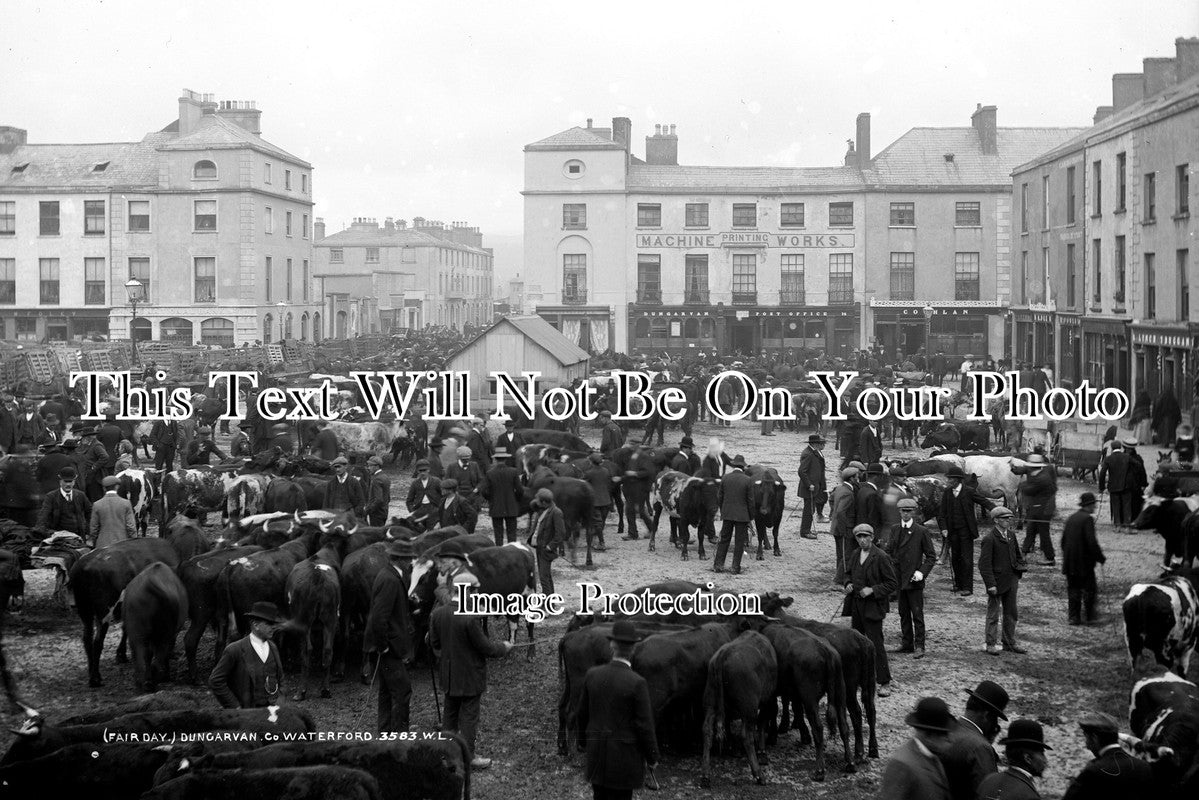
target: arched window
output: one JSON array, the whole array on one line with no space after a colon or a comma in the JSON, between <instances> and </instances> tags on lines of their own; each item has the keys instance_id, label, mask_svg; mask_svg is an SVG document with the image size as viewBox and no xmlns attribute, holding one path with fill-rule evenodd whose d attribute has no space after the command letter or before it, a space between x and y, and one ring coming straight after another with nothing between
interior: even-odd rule
<instances>
[{"instance_id":1,"label":"arched window","mask_svg":"<svg viewBox=\"0 0 1199 800\"><path fill-rule=\"evenodd\" d=\"M690 339L696 339L699 335L699 320L693 317L685 320L684 325L684 337Z\"/></svg>"},{"instance_id":2,"label":"arched window","mask_svg":"<svg viewBox=\"0 0 1199 800\"><path fill-rule=\"evenodd\" d=\"M193 168L193 179L213 179L217 178L217 168L214 162L207 160L201 160L196 162Z\"/></svg>"},{"instance_id":3,"label":"arched window","mask_svg":"<svg viewBox=\"0 0 1199 800\"><path fill-rule=\"evenodd\" d=\"M313 314L313 341L318 342L322 340L323 332L321 325L321 316L319 312Z\"/></svg>"},{"instance_id":4,"label":"arched window","mask_svg":"<svg viewBox=\"0 0 1199 800\"><path fill-rule=\"evenodd\" d=\"M262 340L263 344L273 341L272 334L272 330L273 318L272 314L268 313L263 317L263 333Z\"/></svg>"},{"instance_id":5,"label":"arched window","mask_svg":"<svg viewBox=\"0 0 1199 800\"><path fill-rule=\"evenodd\" d=\"M212 318L201 321L201 343L231 348L234 344L234 324L232 320L225 318Z\"/></svg>"},{"instance_id":6,"label":"arched window","mask_svg":"<svg viewBox=\"0 0 1199 800\"><path fill-rule=\"evenodd\" d=\"M642 317L635 322L635 330L634 335L636 339L644 339L649 337L650 333L650 323L648 318Z\"/></svg>"},{"instance_id":7,"label":"arched window","mask_svg":"<svg viewBox=\"0 0 1199 800\"><path fill-rule=\"evenodd\" d=\"M707 339L714 338L714 322L710 317L706 317L701 320L701 337Z\"/></svg>"},{"instance_id":8,"label":"arched window","mask_svg":"<svg viewBox=\"0 0 1199 800\"><path fill-rule=\"evenodd\" d=\"M291 312L288 312L284 319L284 332L283 339L292 339L292 330L293 316Z\"/></svg>"},{"instance_id":9,"label":"arched window","mask_svg":"<svg viewBox=\"0 0 1199 800\"><path fill-rule=\"evenodd\" d=\"M343 310L336 313L336 323L335 338L342 339L346 338L348 318L346 312Z\"/></svg>"},{"instance_id":10,"label":"arched window","mask_svg":"<svg viewBox=\"0 0 1199 800\"><path fill-rule=\"evenodd\" d=\"M300 341L307 341L308 337L309 314L306 312L302 314L300 324Z\"/></svg>"},{"instance_id":11,"label":"arched window","mask_svg":"<svg viewBox=\"0 0 1199 800\"><path fill-rule=\"evenodd\" d=\"M183 318L173 317L162 320L160 324L161 340L168 342L190 345L194 343L193 328L192 322Z\"/></svg>"},{"instance_id":12,"label":"arched window","mask_svg":"<svg viewBox=\"0 0 1199 800\"><path fill-rule=\"evenodd\" d=\"M152 324L147 318L135 318L132 323L134 335L138 341L148 341L152 340Z\"/></svg>"}]
</instances>

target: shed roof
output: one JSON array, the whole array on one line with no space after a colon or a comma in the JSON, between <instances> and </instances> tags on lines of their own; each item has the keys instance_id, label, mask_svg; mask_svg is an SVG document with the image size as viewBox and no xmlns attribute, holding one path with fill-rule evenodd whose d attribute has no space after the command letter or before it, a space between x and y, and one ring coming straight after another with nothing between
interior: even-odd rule
<instances>
[{"instance_id":1,"label":"shed roof","mask_svg":"<svg viewBox=\"0 0 1199 800\"><path fill-rule=\"evenodd\" d=\"M452 360L496 329L506 324L510 325L549 353L563 366L570 366L590 359L589 354L567 338L560 332L538 315L504 317L467 342L447 360Z\"/></svg>"}]
</instances>

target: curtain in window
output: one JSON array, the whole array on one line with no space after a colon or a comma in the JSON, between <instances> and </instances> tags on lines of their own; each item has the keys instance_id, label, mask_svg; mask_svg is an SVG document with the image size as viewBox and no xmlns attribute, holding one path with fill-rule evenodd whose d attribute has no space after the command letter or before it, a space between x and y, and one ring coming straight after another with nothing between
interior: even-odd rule
<instances>
[{"instance_id":1,"label":"curtain in window","mask_svg":"<svg viewBox=\"0 0 1199 800\"><path fill-rule=\"evenodd\" d=\"M579 319L567 319L562 321L562 334L573 343L578 344L581 330L581 324Z\"/></svg>"},{"instance_id":2,"label":"curtain in window","mask_svg":"<svg viewBox=\"0 0 1199 800\"><path fill-rule=\"evenodd\" d=\"M590 323L590 330L592 345L592 349L597 352L602 352L609 348L608 333L608 321L605 319L592 319Z\"/></svg>"}]
</instances>

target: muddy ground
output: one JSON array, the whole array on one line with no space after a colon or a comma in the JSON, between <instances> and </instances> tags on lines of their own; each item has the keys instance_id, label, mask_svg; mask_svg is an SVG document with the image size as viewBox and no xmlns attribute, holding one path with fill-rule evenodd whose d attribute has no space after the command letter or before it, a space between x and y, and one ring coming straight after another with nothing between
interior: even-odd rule
<instances>
[{"instance_id":1,"label":"muddy ground","mask_svg":"<svg viewBox=\"0 0 1199 800\"><path fill-rule=\"evenodd\" d=\"M1056 798L1089 757L1074 721L1085 712L1102 709L1125 721L1131 681L1119 618L1120 602L1132 583L1157 576L1163 547L1153 532L1134 536L1113 533L1105 502L1099 509L1099 538L1109 561L1100 576L1100 607L1107 622L1094 627L1068 627L1064 578L1057 569L1033 565L1020 585L1020 635L1029 655L988 656L982 648L986 601L979 578L975 596L963 599L950 594L948 567L934 569L926 596L928 658L892 655L896 693L878 702L881 758L851 776L840 773L841 758L834 749L826 783L812 783L813 753L789 732L771 752L767 786L754 785L740 748L717 760L713 789L698 790L699 753L668 753L658 771L664 799L703 796L724 800L751 798L834 797L847 800L873 797L887 756L908 735L902 721L919 697L939 694L959 713L966 698L963 690L989 677L1010 691L1009 717L1028 716L1041 720L1053 749L1041 794ZM475 798L586 798L592 796L582 777L582 757L561 758L556 753L557 643L567 623L563 616L538 627L536 655L527 659L525 648L490 666L490 687L484 702L478 749L495 763L475 778ZM51 573L29 571L26 610L12 618L6 643L9 659L24 696L51 719L133 696L131 667L113 663L118 632L111 629L102 663L105 686L89 690L77 616L50 600ZM720 577L719 587L746 592L772 589L797 598L793 613L825 621L838 618L841 595L831 587L835 549L826 524L816 523L817 541L799 539L799 510L785 520L781 537L782 557L747 558L745 575ZM622 542L611 519L607 534L608 552L595 555L595 571L578 571L563 559L554 563L557 588L574 608L575 580L595 580L614 591L675 577L704 583L713 578L710 561L682 561L663 533L656 553L648 553L644 542ZM787 510L795 508L795 470L807 433L782 432L762 438L757 425L743 421L728 429L698 425L694 435L702 450L714 432L726 442L726 451L779 469L788 481ZM305 701L322 729L332 731L374 730L374 700L360 683L335 684L332 699ZM431 730L437 723L428 666L414 668L413 724ZM1088 485L1062 477L1053 540L1059 541L1061 524ZM393 513L401 511L409 473L389 467L393 480ZM885 628L888 645L898 642L899 620L893 606ZM201 643L201 670L212 669L211 636ZM886 448L887 457L917 455ZM678 430L668 432L668 443L678 443ZM831 468L840 460L826 448ZM598 429L584 434L598 444ZM6 748L11 735L5 730L0 746ZM175 673L183 660L179 641Z\"/></svg>"}]
</instances>

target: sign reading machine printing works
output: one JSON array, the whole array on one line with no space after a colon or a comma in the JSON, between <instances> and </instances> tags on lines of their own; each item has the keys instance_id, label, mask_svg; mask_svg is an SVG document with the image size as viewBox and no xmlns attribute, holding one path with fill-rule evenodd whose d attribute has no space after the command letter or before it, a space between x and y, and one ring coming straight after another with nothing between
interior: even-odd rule
<instances>
[{"instance_id":1,"label":"sign reading machine printing works","mask_svg":"<svg viewBox=\"0 0 1199 800\"><path fill-rule=\"evenodd\" d=\"M679 248L688 249L734 247L767 247L795 249L814 248L827 248L850 249L855 246L855 235L851 233L796 233L742 232L729 232L668 234L638 233L636 239L638 248Z\"/></svg>"}]
</instances>

